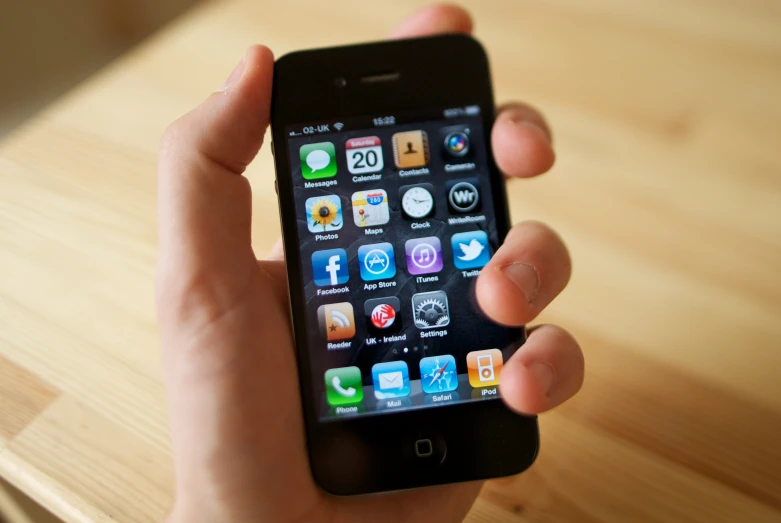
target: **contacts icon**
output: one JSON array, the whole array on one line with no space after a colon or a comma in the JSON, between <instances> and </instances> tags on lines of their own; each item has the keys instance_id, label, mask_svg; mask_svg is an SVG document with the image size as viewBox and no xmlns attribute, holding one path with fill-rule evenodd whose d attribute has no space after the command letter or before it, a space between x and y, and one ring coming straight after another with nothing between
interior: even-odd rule
<instances>
[{"instance_id":1,"label":"contacts icon","mask_svg":"<svg viewBox=\"0 0 781 523\"><path fill-rule=\"evenodd\" d=\"M396 133L392 137L392 145L395 164L397 168L402 169L425 167L430 159L430 152L427 132L420 130L416 130Z\"/></svg>"}]
</instances>

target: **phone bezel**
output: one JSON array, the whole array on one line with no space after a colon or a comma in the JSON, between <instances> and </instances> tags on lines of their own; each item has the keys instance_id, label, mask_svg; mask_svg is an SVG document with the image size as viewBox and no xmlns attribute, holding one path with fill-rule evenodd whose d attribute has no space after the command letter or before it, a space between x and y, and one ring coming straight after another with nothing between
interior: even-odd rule
<instances>
[{"instance_id":1,"label":"phone bezel","mask_svg":"<svg viewBox=\"0 0 781 523\"><path fill-rule=\"evenodd\" d=\"M291 308L310 461L314 478L325 491L342 496L504 476L519 473L534 462L539 443L536 417L516 415L496 400L466 402L448 406L324 422L318 420L307 342L302 266L285 127L290 124L371 114L383 114L480 104L485 133L489 137L494 119L494 103L487 56L481 45L468 35L449 35L294 52L279 58L275 65L271 118L272 138L278 149L275 159L281 222L286 254ZM499 240L503 241L511 225L503 179L489 150L488 159ZM431 439L436 450L435 460L417 458L411 451L417 439ZM365 77L389 78L389 81L361 82Z\"/></svg>"}]
</instances>

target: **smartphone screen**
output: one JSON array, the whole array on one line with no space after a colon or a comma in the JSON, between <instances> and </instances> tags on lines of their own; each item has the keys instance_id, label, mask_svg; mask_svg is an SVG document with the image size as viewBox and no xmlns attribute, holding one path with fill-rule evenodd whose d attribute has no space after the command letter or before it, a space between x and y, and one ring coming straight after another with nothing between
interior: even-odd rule
<instances>
[{"instance_id":1,"label":"smartphone screen","mask_svg":"<svg viewBox=\"0 0 781 523\"><path fill-rule=\"evenodd\" d=\"M490 169L488 134L482 113L494 109L477 105L359 116L287 125L285 131L291 173L300 259L298 275L304 294L306 325L306 344L317 416L323 422L357 416L388 415L413 409L435 409L466 402L497 400L501 367L520 343L523 331L493 324L480 312L474 293L474 282L498 247L500 239L496 221L497 205L505 206L504 199L497 201Z\"/></svg>"}]
</instances>

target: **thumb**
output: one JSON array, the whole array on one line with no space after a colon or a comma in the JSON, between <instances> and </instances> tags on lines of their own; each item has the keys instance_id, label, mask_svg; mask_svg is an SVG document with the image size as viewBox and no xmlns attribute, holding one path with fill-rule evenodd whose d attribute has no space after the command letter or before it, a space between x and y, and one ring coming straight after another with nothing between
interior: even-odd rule
<instances>
[{"instance_id":1,"label":"thumb","mask_svg":"<svg viewBox=\"0 0 781 523\"><path fill-rule=\"evenodd\" d=\"M186 303L195 298L202 306L197 309L208 315L218 315L227 308L246 285L255 268L255 258L251 246L251 194L249 182L241 174L259 151L269 119L273 66L273 55L267 47L253 45L247 52L221 89L211 95L198 107L173 123L166 131L162 140L158 170L158 302L161 293L188 296L188 300L164 300L168 303ZM159 310L159 314L177 314L175 310Z\"/></svg>"}]
</instances>

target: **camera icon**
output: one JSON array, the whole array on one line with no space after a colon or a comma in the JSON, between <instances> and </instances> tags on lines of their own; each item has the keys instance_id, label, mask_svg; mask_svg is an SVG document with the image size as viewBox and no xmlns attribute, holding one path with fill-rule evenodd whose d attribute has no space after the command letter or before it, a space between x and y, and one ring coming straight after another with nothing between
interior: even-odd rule
<instances>
[{"instance_id":1,"label":"camera icon","mask_svg":"<svg viewBox=\"0 0 781 523\"><path fill-rule=\"evenodd\" d=\"M440 131L443 142L444 157L446 161L455 159L458 160L466 158L470 156L472 151L471 144L471 130L469 126L459 125L443 127Z\"/></svg>"}]
</instances>

